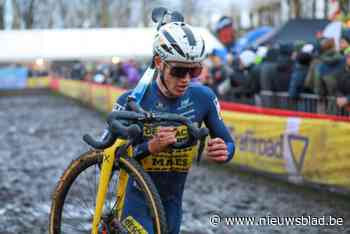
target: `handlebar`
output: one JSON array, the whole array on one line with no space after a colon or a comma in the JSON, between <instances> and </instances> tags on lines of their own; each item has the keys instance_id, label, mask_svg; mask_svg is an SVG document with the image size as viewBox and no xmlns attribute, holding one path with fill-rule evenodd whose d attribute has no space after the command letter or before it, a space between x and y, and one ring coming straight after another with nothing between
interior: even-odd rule
<instances>
[{"instance_id":1,"label":"handlebar","mask_svg":"<svg viewBox=\"0 0 350 234\"><path fill-rule=\"evenodd\" d=\"M114 142L118 138L127 139L131 139L135 140L142 136L142 131L140 125L147 123L151 123L166 122L169 124L173 123L182 124L186 126L188 130L188 138L184 141L173 144L172 147L176 149L183 148L191 146L195 144L200 140L204 140L209 132L207 128L199 128L194 125L190 120L183 116L177 114L169 113L163 113L157 114L149 112L137 113L133 111L113 111L108 115L107 120L108 127L106 137L101 140L97 140L93 139L90 135L84 135L83 139L87 143L93 147L99 149L104 149L110 147Z\"/></svg>"}]
</instances>

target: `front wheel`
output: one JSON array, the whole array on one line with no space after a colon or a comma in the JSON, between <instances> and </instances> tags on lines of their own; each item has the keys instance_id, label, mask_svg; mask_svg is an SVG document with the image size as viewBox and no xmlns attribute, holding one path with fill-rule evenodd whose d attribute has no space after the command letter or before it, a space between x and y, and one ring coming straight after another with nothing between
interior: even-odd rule
<instances>
[{"instance_id":1,"label":"front wheel","mask_svg":"<svg viewBox=\"0 0 350 234\"><path fill-rule=\"evenodd\" d=\"M82 233L86 234L91 233L91 229L95 206L101 165L103 160L103 151L92 150L82 155L71 163L60 179L53 195L50 217L49 234L78 234ZM153 233L158 234L163 234L167 232L165 214L160 197L150 177L136 161L129 157L121 157L118 166L113 169L104 205L104 209L103 213L105 217L115 214L114 208L118 206L118 200L116 194L116 188L120 170L125 170L129 176L136 182L142 193L149 209L149 213L152 218L153 228ZM99 228L99 234L130 233L136 233L124 226L125 222L130 223L130 218L135 221L132 217L128 217L124 220L120 220L112 216L110 224L103 219ZM139 234L145 232L135 232ZM140 223L136 221L137 226Z\"/></svg>"}]
</instances>

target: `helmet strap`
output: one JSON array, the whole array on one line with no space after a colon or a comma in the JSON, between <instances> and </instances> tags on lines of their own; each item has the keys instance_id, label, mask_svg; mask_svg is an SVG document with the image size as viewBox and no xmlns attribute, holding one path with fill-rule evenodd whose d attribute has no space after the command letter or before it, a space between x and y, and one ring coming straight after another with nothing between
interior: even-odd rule
<instances>
[{"instance_id":1,"label":"helmet strap","mask_svg":"<svg viewBox=\"0 0 350 234\"><path fill-rule=\"evenodd\" d=\"M167 85L166 85L164 77L163 72L160 72L158 78L157 77L156 81L160 90L163 95L170 98L174 97L174 96L170 91Z\"/></svg>"}]
</instances>

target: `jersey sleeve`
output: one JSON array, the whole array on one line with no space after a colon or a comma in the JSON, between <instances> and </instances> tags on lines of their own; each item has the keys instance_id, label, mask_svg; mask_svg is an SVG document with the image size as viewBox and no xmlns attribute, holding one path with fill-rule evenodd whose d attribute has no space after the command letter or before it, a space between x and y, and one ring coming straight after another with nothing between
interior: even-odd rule
<instances>
[{"instance_id":1,"label":"jersey sleeve","mask_svg":"<svg viewBox=\"0 0 350 234\"><path fill-rule=\"evenodd\" d=\"M140 159L150 154L148 146L148 140L144 140L143 142L135 142L135 147L133 147L134 152L134 156L136 159ZM126 109L127 99L129 95L130 95L132 91L128 91L124 93L117 99L117 100L113 107L113 111L127 110Z\"/></svg>"},{"instance_id":2,"label":"jersey sleeve","mask_svg":"<svg viewBox=\"0 0 350 234\"><path fill-rule=\"evenodd\" d=\"M118 97L113 107L113 111L124 110L126 109L127 99L128 97L131 93L131 91L128 91L122 94L122 95Z\"/></svg>"},{"instance_id":3,"label":"jersey sleeve","mask_svg":"<svg viewBox=\"0 0 350 234\"><path fill-rule=\"evenodd\" d=\"M230 161L233 157L235 150L235 144L233 139L227 127L225 126L221 113L220 105L218 99L214 93L208 87L206 91L208 100L207 99L208 107L207 114L204 120L205 124L209 130L210 134L211 137L214 138L218 137L224 140L227 146L228 154L228 158L226 162Z\"/></svg>"}]
</instances>

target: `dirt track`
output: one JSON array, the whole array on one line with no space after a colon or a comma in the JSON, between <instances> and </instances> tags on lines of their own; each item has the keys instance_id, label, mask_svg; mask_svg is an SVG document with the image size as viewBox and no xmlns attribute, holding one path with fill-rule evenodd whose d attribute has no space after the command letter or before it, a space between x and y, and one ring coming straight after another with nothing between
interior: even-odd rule
<instances>
[{"instance_id":1,"label":"dirt track","mask_svg":"<svg viewBox=\"0 0 350 234\"><path fill-rule=\"evenodd\" d=\"M46 95L28 96L0 97L0 227L0 234L47 234L48 216L51 202L50 195L60 175L72 159L86 150L87 146L80 139L85 132L97 135L104 126L103 118L97 113L81 106L70 100L58 96ZM329 193L300 188L286 184L248 174L237 173L234 169L210 164L203 164L199 167L195 166L192 170L188 181L184 199L183 232L188 234L213 233L350 233L350 200ZM222 223L215 227L210 224L209 219L214 213L223 216L238 216L265 217L286 216L307 217L308 215L317 217L328 216L343 218L345 223L341 226L295 226L291 227L270 225L262 227L258 226L237 225L232 228L226 227Z\"/></svg>"}]
</instances>

